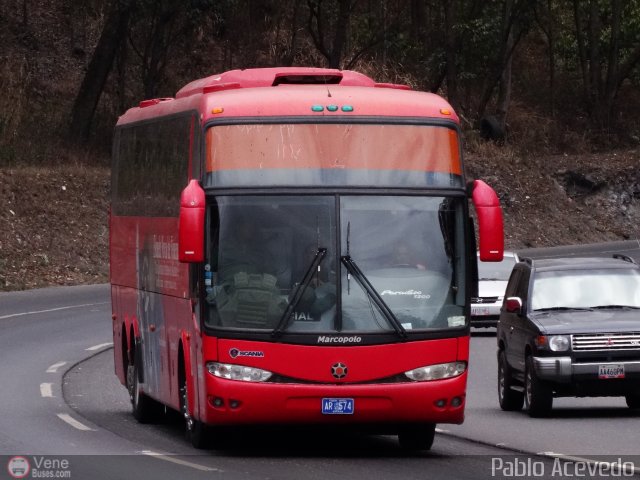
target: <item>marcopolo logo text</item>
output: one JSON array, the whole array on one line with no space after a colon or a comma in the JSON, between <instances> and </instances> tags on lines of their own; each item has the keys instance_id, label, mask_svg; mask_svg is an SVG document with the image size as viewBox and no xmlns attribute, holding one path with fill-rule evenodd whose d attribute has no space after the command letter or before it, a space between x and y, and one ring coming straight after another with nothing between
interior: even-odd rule
<instances>
[{"instance_id":1,"label":"marcopolo logo text","mask_svg":"<svg viewBox=\"0 0 640 480\"><path fill-rule=\"evenodd\" d=\"M354 343L362 343L362 337L358 336L318 336L317 343L335 344Z\"/></svg>"}]
</instances>

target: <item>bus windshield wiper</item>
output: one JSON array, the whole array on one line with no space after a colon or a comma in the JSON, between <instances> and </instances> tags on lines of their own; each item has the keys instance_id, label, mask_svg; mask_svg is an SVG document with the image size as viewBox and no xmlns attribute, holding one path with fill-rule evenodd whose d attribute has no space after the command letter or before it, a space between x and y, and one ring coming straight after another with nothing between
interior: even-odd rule
<instances>
[{"instance_id":1,"label":"bus windshield wiper","mask_svg":"<svg viewBox=\"0 0 640 480\"><path fill-rule=\"evenodd\" d=\"M341 256L341 261L345 266L349 272L366 292L394 329L399 336L403 339L407 338L406 330L400 323L392 311L384 301L380 295L354 261L349 255Z\"/></svg>"},{"instance_id":2,"label":"bus windshield wiper","mask_svg":"<svg viewBox=\"0 0 640 480\"><path fill-rule=\"evenodd\" d=\"M301 282L297 285L289 302L281 318L276 327L272 332L272 336L276 336L282 333L286 326L290 317L297 306L310 283L320 264L326 255L327 252L327 248L318 248L316 254L308 268Z\"/></svg>"}]
</instances>

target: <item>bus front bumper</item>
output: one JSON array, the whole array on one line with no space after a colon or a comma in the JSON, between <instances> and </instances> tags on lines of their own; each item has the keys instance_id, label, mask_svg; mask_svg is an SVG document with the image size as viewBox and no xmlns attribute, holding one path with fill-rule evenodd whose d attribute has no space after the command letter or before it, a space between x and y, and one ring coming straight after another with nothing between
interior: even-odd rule
<instances>
[{"instance_id":1,"label":"bus front bumper","mask_svg":"<svg viewBox=\"0 0 640 480\"><path fill-rule=\"evenodd\" d=\"M201 420L210 425L271 424L350 424L373 425L421 423L462 423L464 419L465 393L467 378L466 372L458 377L433 381L384 384L298 384L256 383L221 379L208 374L206 382L207 392ZM353 401L347 412L323 412L323 403L328 400Z\"/></svg>"}]
</instances>

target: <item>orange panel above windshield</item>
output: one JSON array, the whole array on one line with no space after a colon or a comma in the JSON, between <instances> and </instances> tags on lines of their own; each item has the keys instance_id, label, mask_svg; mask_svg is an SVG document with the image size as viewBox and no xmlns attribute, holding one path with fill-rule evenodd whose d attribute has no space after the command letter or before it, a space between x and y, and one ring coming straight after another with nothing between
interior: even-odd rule
<instances>
[{"instance_id":1,"label":"orange panel above windshield","mask_svg":"<svg viewBox=\"0 0 640 480\"><path fill-rule=\"evenodd\" d=\"M214 126L207 131L207 146L206 171L213 174L234 171L262 171L262 179L270 177L264 170L294 171L299 170L323 170L327 177L327 170L351 170L366 171L367 182L379 185L375 171L391 173L408 172L413 186L429 183L427 174L436 174L461 179L462 172L457 131L443 126L392 124L249 124Z\"/></svg>"}]
</instances>

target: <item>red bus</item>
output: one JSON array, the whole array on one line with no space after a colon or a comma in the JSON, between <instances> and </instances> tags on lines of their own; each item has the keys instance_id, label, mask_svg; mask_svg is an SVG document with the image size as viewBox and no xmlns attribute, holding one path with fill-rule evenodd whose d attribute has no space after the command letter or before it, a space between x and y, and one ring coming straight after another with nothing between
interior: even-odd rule
<instances>
[{"instance_id":1,"label":"red bus","mask_svg":"<svg viewBox=\"0 0 640 480\"><path fill-rule=\"evenodd\" d=\"M468 199L475 204L481 260L501 260L503 248L502 214L496 193L482 181L465 181L458 117L441 97L392 84L382 84L353 71L294 67L236 70L190 82L172 98L147 99L125 113L117 123L114 134L110 247L115 373L130 392L134 416L141 422L152 421L169 407L182 413L193 446L201 447L225 427L248 425L328 425L398 435L401 445L413 449L431 448L436 424L463 422L470 336L470 298L477 286L476 239Z\"/></svg>"}]
</instances>

